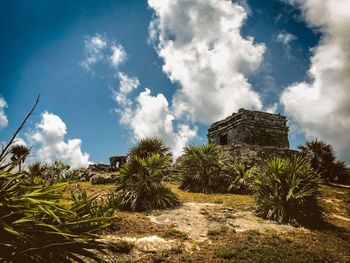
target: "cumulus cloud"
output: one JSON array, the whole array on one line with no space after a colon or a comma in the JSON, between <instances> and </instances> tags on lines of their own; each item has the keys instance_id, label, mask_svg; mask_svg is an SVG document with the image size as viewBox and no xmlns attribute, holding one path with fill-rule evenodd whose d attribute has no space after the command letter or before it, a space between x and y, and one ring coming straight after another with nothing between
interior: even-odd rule
<instances>
[{"instance_id":1,"label":"cumulus cloud","mask_svg":"<svg viewBox=\"0 0 350 263\"><path fill-rule=\"evenodd\" d=\"M174 127L174 122L175 118L169 109L169 105L167 100L163 94L159 94L153 97L150 90L146 88L143 92L140 93L136 100L136 108L127 113L131 115L127 119L127 123L132 129L135 138L138 139L155 136L159 137L164 140L165 144L169 146L176 157L180 155L183 147L188 143L188 141L196 137L197 133L197 129L191 129L187 124L179 124L176 130Z\"/></svg>"},{"instance_id":2,"label":"cumulus cloud","mask_svg":"<svg viewBox=\"0 0 350 263\"><path fill-rule=\"evenodd\" d=\"M96 33L95 36L90 37L86 37L84 41L84 45L85 57L80 63L81 66L88 71L90 70L92 66L98 62L103 61L109 61L113 67L118 68L119 65L126 60L126 53L123 47L119 44L112 42L111 44L108 39L100 34Z\"/></svg>"},{"instance_id":3,"label":"cumulus cloud","mask_svg":"<svg viewBox=\"0 0 350 263\"><path fill-rule=\"evenodd\" d=\"M307 137L318 137L326 140L330 143L334 145L340 157L350 163L350 152L349 148L350 144L350 84L350 26L350 0L344 0L335 1L331 0L318 1L312 0L289 0L288 2L297 6L302 10L304 18L310 27L320 31L323 35L319 43L313 50L309 72L309 76L310 80L294 84L286 88L281 96L281 101L285 108L286 113L296 122Z\"/></svg>"},{"instance_id":4,"label":"cumulus cloud","mask_svg":"<svg viewBox=\"0 0 350 263\"><path fill-rule=\"evenodd\" d=\"M79 139L70 139L65 143L65 136L67 133L67 129L65 124L60 117L54 114L46 112L41 113L41 121L36 126L36 131L29 135L29 138L34 142L34 155L36 159L44 162L51 163L57 160L60 160L68 164L73 168L86 167L89 165L89 154L81 151L81 145L82 141Z\"/></svg>"},{"instance_id":5,"label":"cumulus cloud","mask_svg":"<svg viewBox=\"0 0 350 263\"><path fill-rule=\"evenodd\" d=\"M3 128L7 126L8 124L8 119L5 113L4 109L7 108L7 104L4 98L2 97L0 97L0 128Z\"/></svg>"},{"instance_id":6,"label":"cumulus cloud","mask_svg":"<svg viewBox=\"0 0 350 263\"><path fill-rule=\"evenodd\" d=\"M262 109L262 103L259 96L247 81L247 76L257 70L262 60L265 49L264 44L256 44L252 37L243 38L240 33L241 28L247 16L246 10L239 4L223 0L149 0L148 4L155 12L155 18L151 21L149 29L149 37L159 55L164 61L163 70L172 82L180 84L180 88L175 93L172 103L175 118L187 118L195 122L209 123L224 117L241 108Z\"/></svg>"},{"instance_id":7,"label":"cumulus cloud","mask_svg":"<svg viewBox=\"0 0 350 263\"><path fill-rule=\"evenodd\" d=\"M133 114L132 110L133 102L129 97L129 93L133 91L135 89L140 85L138 78L129 76L125 73L121 72L118 72L116 76L119 80L119 89L116 90L112 90L113 94L113 98L116 103L118 104L118 109L117 107L116 112L120 114L121 117L120 122L123 124L129 124Z\"/></svg>"}]
</instances>

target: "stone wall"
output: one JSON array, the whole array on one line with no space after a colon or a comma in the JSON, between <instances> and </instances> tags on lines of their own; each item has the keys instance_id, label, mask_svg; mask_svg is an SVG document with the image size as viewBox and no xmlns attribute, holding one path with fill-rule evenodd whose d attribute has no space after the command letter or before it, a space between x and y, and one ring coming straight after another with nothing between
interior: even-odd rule
<instances>
[{"instance_id":1,"label":"stone wall","mask_svg":"<svg viewBox=\"0 0 350 263\"><path fill-rule=\"evenodd\" d=\"M284 158L290 157L298 152L289 149L288 132L287 120L285 116L263 112L241 109L237 112L220 121L213 123L208 130L208 142L222 145L225 152L227 152L235 162L243 163L248 167L255 165L259 165L263 164L265 160L276 156Z\"/></svg>"},{"instance_id":2,"label":"stone wall","mask_svg":"<svg viewBox=\"0 0 350 263\"><path fill-rule=\"evenodd\" d=\"M279 115L263 112L240 109L238 113L234 113L230 116L220 121L213 123L208 130L208 139L209 143L215 143L223 145L229 145L244 144L266 146L270 146L278 148L289 148L288 133L288 129L286 117Z\"/></svg>"},{"instance_id":3,"label":"stone wall","mask_svg":"<svg viewBox=\"0 0 350 263\"><path fill-rule=\"evenodd\" d=\"M229 154L232 159L236 162L243 163L248 167L251 167L255 165L259 166L263 164L265 160L274 157L288 158L299 152L297 151L286 148L279 148L268 146L251 145L245 144L238 144L236 145L227 145L223 146L224 151Z\"/></svg>"}]
</instances>

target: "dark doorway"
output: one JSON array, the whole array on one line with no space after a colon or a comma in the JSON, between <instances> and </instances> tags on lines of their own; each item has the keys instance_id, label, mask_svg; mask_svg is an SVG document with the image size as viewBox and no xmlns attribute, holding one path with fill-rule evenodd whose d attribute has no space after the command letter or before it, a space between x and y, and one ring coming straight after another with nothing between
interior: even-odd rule
<instances>
[{"instance_id":1,"label":"dark doorway","mask_svg":"<svg viewBox=\"0 0 350 263\"><path fill-rule=\"evenodd\" d=\"M226 145L228 141L227 138L227 134L223 134L225 135L220 135L220 145Z\"/></svg>"}]
</instances>

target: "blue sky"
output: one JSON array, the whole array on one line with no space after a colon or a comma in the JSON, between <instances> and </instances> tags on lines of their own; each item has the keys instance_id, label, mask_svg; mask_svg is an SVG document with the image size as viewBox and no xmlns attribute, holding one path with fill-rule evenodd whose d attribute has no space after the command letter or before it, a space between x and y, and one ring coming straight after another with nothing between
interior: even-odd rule
<instances>
[{"instance_id":1,"label":"blue sky","mask_svg":"<svg viewBox=\"0 0 350 263\"><path fill-rule=\"evenodd\" d=\"M271 110L287 115L291 129L289 138L292 148L301 143L307 138L320 137L334 143L340 156L349 161L347 151L344 147L344 140L338 143L339 134L344 139L350 122L337 123L342 130L333 131L314 120L340 113L332 106L339 104L336 97L333 101L324 101L329 110L316 111L308 116L301 114L300 107L305 111L315 102L308 97L311 90L320 89L318 106L327 92L317 84L318 72L308 72L313 68L320 69L317 51L322 56L320 47L330 45L324 36L335 37L328 31L334 24L332 20L318 21L312 12L326 9L322 4L316 7L297 1L262 1L252 0L229 3L225 1L172 1L102 1L57 1L53 0L15 1L1 2L0 15L0 94L8 107L0 106L0 113L9 120L0 127L1 141L7 140L40 92L41 96L40 104L20 137L29 145L34 145L34 150L40 160L51 160L62 157L88 160L94 162L106 162L110 155L125 154L134 141L144 135L159 135L177 152L186 143L206 143L206 130L211 122L233 112L243 105L248 108L263 110ZM224 56L233 56L232 61L227 61L228 70L213 71L216 62L210 51L202 51L201 46L211 42ZM232 33L228 38L223 25L211 40L215 30L213 21L220 20L220 16L224 16ZM225 100L220 90L222 85L229 97L237 96L235 83L242 86L242 98ZM193 60L194 53L205 66L188 68L185 62ZM111 57L116 49L122 53L122 58L113 64ZM337 83L335 90L340 84L339 94L349 88L346 83ZM94 53L89 51L97 39L101 45ZM207 75L215 79L212 90L207 80L203 80ZM341 112L343 119L349 120L349 109ZM123 88L118 75L122 74L126 79ZM86 67L86 63L93 55L96 59ZM56 143L55 147L48 146L51 139ZM210 102L216 98L221 98L215 105ZM153 114L155 118L147 119L147 113ZM293 98L301 99L302 103L293 102ZM226 80L233 85L225 87ZM341 73L345 69L334 68ZM188 82L193 79L193 88ZM346 12L343 19L349 19ZM135 86L129 86L133 79ZM85 162L77 160L78 165ZM54 128L61 127L59 132Z\"/></svg>"}]
</instances>

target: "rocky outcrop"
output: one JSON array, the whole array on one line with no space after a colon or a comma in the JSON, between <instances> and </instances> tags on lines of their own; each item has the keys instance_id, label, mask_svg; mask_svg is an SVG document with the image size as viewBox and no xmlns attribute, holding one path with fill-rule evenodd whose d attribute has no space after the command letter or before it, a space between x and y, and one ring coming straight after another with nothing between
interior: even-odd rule
<instances>
[{"instance_id":1,"label":"rocky outcrop","mask_svg":"<svg viewBox=\"0 0 350 263\"><path fill-rule=\"evenodd\" d=\"M93 174L90 178L89 180L91 184L95 185L98 184L106 184L113 183L117 180L115 178L112 174L105 174L99 173L97 174Z\"/></svg>"}]
</instances>

